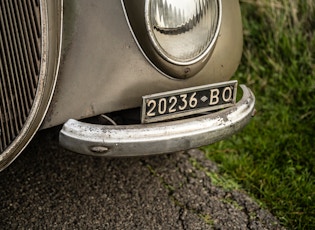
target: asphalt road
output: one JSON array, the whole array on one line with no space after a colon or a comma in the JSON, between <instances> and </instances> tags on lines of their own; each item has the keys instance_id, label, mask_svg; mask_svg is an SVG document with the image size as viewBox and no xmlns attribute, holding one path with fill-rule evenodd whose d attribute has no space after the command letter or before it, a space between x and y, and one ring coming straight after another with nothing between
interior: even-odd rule
<instances>
[{"instance_id":1,"label":"asphalt road","mask_svg":"<svg viewBox=\"0 0 315 230\"><path fill-rule=\"evenodd\" d=\"M144 158L108 159L84 156L69 152L58 146L58 128L39 132L29 146L13 164L0 174L0 229L277 229L281 228L277 221L268 211L263 209L247 195L243 192L238 190L230 190L214 185L206 172L214 172L218 170L215 164L204 157L203 153L197 150Z\"/></svg>"}]
</instances>

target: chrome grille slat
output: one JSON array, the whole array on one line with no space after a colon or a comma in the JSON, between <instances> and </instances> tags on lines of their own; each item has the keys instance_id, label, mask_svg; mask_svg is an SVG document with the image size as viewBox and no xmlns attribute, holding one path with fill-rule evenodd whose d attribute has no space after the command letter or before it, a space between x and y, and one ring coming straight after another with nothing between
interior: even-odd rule
<instances>
[{"instance_id":1,"label":"chrome grille slat","mask_svg":"<svg viewBox=\"0 0 315 230\"><path fill-rule=\"evenodd\" d=\"M32 63L36 64L35 66L34 64L35 70L35 76L39 74L39 64L37 60L38 60L39 56L36 50L37 50L37 46L35 43L37 42L35 38L34 32L31 21L32 16L31 11L30 13L27 5L26 5L28 1L18 1L23 4L23 11L25 14L25 20L30 41L29 43L30 47L30 57L32 57Z\"/></svg>"},{"instance_id":2,"label":"chrome grille slat","mask_svg":"<svg viewBox=\"0 0 315 230\"><path fill-rule=\"evenodd\" d=\"M30 88L28 81L23 77L18 78L19 82L20 80L19 89L20 96L25 96L21 98L21 101L23 105L21 108L22 109L23 119L26 119L28 111L30 110L30 106L32 102L32 97L33 99L34 95L31 95ZM13 22L13 26L14 34L16 36L13 36L15 44L15 52L20 58L20 62L17 63L19 76L26 76L27 75L25 67L25 63L27 63L24 57L22 52L22 48L21 39L17 39L14 37L18 37L20 33L17 26L18 22L16 17L11 17ZM11 0L9 1L11 13L12 16L14 13L14 5Z\"/></svg>"},{"instance_id":3,"label":"chrome grille slat","mask_svg":"<svg viewBox=\"0 0 315 230\"><path fill-rule=\"evenodd\" d=\"M27 15L23 6L23 3L24 1L15 0L15 2L18 6L18 12L20 13L21 21L21 36L24 36L25 52L25 56L28 60L29 65L31 70L31 75L33 76L37 76L37 71L36 71L34 63L36 63L37 62L33 59L36 58L34 54L34 46L32 45L33 41L32 36L30 32L29 27L26 21L27 19ZM34 80L34 78L29 78L31 85L32 88L34 88L37 83ZM33 92L34 94L36 93L34 92Z\"/></svg>"},{"instance_id":4,"label":"chrome grille slat","mask_svg":"<svg viewBox=\"0 0 315 230\"><path fill-rule=\"evenodd\" d=\"M0 152L4 151L14 140L19 134L24 126L32 107L36 93L40 70L41 54L41 33L40 10L40 5L38 0L30 0L26 1L14 0L1 0L0 3L0 90L0 126L1 130L0 135Z\"/></svg>"},{"instance_id":5,"label":"chrome grille slat","mask_svg":"<svg viewBox=\"0 0 315 230\"><path fill-rule=\"evenodd\" d=\"M27 41L28 39L27 32L26 30L26 36L23 28L27 27L24 23L24 19L23 12L16 14L17 18L19 35L19 38L21 46L21 52L24 53L20 56L24 58L24 62L22 63L30 63L29 56L29 47L27 47ZM37 84L37 81L29 80L31 79L26 79L25 83L25 87L28 92L29 98L33 98L35 96L35 92L34 90ZM32 76L32 75L36 76L35 71L33 68L33 65L26 65L25 68L25 72L28 76ZM17 6L19 1L14 0L15 6ZM19 12L19 9L16 9L17 12Z\"/></svg>"},{"instance_id":6,"label":"chrome grille slat","mask_svg":"<svg viewBox=\"0 0 315 230\"><path fill-rule=\"evenodd\" d=\"M18 76L22 76L21 73L20 63L17 59L18 53L16 41L16 31L14 31L14 18L10 8L8 5L6 5L7 11L6 10L6 15L8 15L7 19L9 27L8 35L9 42L11 47L10 51L12 67L13 68L10 72L14 73L12 79L15 90L15 94L17 106L18 111L16 112L19 114L14 114L14 116L18 116L18 125L17 130L19 130L23 124L22 118L27 116L26 115L25 110L23 109L25 105L23 95L21 91L21 79L23 79L18 77ZM6 4L9 4L9 2L6 2ZM23 115L23 117L20 116Z\"/></svg>"},{"instance_id":7,"label":"chrome grille slat","mask_svg":"<svg viewBox=\"0 0 315 230\"><path fill-rule=\"evenodd\" d=\"M1 133L1 145L3 149L4 147L2 146L7 146L9 141L11 138L12 128L10 116L12 118L11 111L8 107L7 103L9 100L6 83L2 77L1 77L0 81L1 93L1 105L0 109L1 115L0 113ZM4 76L4 69L1 61L0 64L0 72L1 76ZM1 51L3 46L2 47L1 36L0 39L0 45Z\"/></svg>"},{"instance_id":8,"label":"chrome grille slat","mask_svg":"<svg viewBox=\"0 0 315 230\"><path fill-rule=\"evenodd\" d=\"M40 18L40 14L37 12L33 12L36 14L34 14L36 18L34 21L36 27L37 35L39 38L41 35L41 31ZM38 7L38 1L32 1L31 4L32 2L32 6L35 10L36 7Z\"/></svg>"},{"instance_id":9,"label":"chrome grille slat","mask_svg":"<svg viewBox=\"0 0 315 230\"><path fill-rule=\"evenodd\" d=\"M26 4L28 5L24 6L28 9L27 12L29 12L29 18L28 23L30 23L30 26L32 31L31 35L35 35L33 37L34 40L32 44L34 44L35 49L34 51L36 55L35 61L36 59L37 61L37 74L39 74L39 61L38 61L41 55L40 54L40 44L37 40L38 36L39 38L38 28L37 30L36 25L37 24L35 21L37 17L36 18L36 13L34 12L33 5L31 2L32 1L23 1L25 5Z\"/></svg>"},{"instance_id":10,"label":"chrome grille slat","mask_svg":"<svg viewBox=\"0 0 315 230\"><path fill-rule=\"evenodd\" d=\"M13 72L13 65L12 61L14 61L12 57L12 44L9 28L8 19L7 21L8 16L6 10L5 11L6 6L3 4L6 2L2 0L1 5L4 5L3 10L3 12L1 15L1 27L5 29L1 30L2 35L0 39L4 39L4 44L2 44L2 50L3 56L2 58L4 62L4 76L6 76L6 78L8 90L9 97L7 101L8 107L11 111L12 115L9 117L14 121L11 127L12 136L13 135L18 132L19 128L18 121L20 118L18 115L17 119L13 119L14 116L15 118L18 114L19 106L17 99L16 101L17 95L17 91L15 81L15 77L11 74L15 74Z\"/></svg>"}]
</instances>

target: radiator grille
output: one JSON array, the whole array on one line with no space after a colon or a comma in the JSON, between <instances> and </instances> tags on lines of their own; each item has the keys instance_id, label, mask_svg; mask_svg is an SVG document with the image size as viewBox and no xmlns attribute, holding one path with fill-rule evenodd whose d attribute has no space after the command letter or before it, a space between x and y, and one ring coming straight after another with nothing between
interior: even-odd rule
<instances>
[{"instance_id":1,"label":"radiator grille","mask_svg":"<svg viewBox=\"0 0 315 230\"><path fill-rule=\"evenodd\" d=\"M39 0L0 0L0 152L3 152L14 140L19 134L24 126L33 104L37 88L40 69L41 57L41 31L40 8Z\"/></svg>"}]
</instances>

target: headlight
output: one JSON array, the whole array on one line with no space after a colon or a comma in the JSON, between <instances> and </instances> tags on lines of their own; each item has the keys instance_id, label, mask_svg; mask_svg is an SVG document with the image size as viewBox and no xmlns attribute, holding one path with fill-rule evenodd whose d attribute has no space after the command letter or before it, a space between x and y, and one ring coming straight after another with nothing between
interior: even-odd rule
<instances>
[{"instance_id":1,"label":"headlight","mask_svg":"<svg viewBox=\"0 0 315 230\"><path fill-rule=\"evenodd\" d=\"M163 74L175 78L185 79L193 76L200 71L207 62L206 61L210 56L216 42L219 33L221 21L221 0L122 0L122 1L128 21L138 45L150 63Z\"/></svg>"},{"instance_id":2,"label":"headlight","mask_svg":"<svg viewBox=\"0 0 315 230\"><path fill-rule=\"evenodd\" d=\"M169 61L179 65L191 64L196 62L205 57L210 51L218 31L219 15L219 4L217 0L147 0L145 8L145 22L151 40L155 48L163 57Z\"/></svg>"}]
</instances>

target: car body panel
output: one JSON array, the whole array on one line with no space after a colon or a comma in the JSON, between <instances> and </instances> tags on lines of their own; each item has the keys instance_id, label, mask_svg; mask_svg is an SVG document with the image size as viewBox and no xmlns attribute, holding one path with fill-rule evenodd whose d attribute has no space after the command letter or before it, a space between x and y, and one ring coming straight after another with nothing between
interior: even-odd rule
<instances>
[{"instance_id":1,"label":"car body panel","mask_svg":"<svg viewBox=\"0 0 315 230\"><path fill-rule=\"evenodd\" d=\"M242 28L239 1L235 0L222 0L222 23L218 40L209 61L202 70L193 77L185 80L177 80L164 76L151 65L142 53L132 35L131 30L126 19L121 2L116 0L95 0L91 1L81 0L67 0L64 4L64 18L63 45L61 63L56 90L49 111L41 128L45 128L64 123L70 118L80 119L103 113L121 110L140 106L144 95L177 89L229 80L239 65L242 51Z\"/></svg>"}]
</instances>

